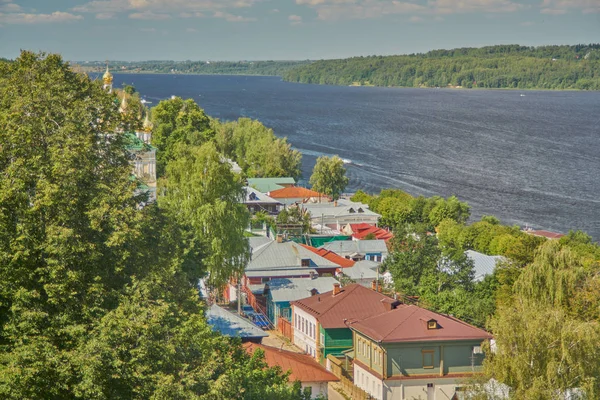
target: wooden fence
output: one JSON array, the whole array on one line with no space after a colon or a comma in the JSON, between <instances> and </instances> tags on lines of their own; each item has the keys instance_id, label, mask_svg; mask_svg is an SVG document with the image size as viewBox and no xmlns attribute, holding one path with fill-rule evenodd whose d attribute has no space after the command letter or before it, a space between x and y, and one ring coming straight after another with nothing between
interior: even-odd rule
<instances>
[{"instance_id":1,"label":"wooden fence","mask_svg":"<svg viewBox=\"0 0 600 400\"><path fill-rule=\"evenodd\" d=\"M283 336L287 338L293 343L293 328L291 324L288 320L283 317L279 317L278 322L278 328L277 326L278 331L282 333Z\"/></svg>"},{"instance_id":2,"label":"wooden fence","mask_svg":"<svg viewBox=\"0 0 600 400\"><path fill-rule=\"evenodd\" d=\"M334 375L340 379L339 386L346 396L350 397L353 400L368 400L372 398L369 394L355 385L352 380L348 373L344 368L344 363L345 361L332 355L328 355L327 358L329 362L329 366L331 371Z\"/></svg>"}]
</instances>

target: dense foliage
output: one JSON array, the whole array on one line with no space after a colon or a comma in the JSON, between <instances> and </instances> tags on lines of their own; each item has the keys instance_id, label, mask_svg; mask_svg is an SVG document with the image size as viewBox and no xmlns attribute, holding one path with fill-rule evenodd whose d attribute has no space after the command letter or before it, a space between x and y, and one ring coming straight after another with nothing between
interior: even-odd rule
<instances>
[{"instance_id":1,"label":"dense foliage","mask_svg":"<svg viewBox=\"0 0 600 400\"><path fill-rule=\"evenodd\" d=\"M225 271L240 269L233 261L248 254L235 223L247 219L232 203L239 194L239 182L227 174L213 145L191 146L187 153L177 153L177 163L166 165L166 190L158 204L139 208L141 199L134 195L136 183L131 180L131 160L121 132L129 129L126 113L118 113L119 102L115 95L102 90L100 84L72 71L56 54L47 56L25 52L12 64L0 63L0 397L6 399L301 399L299 383L291 387L280 370L267 368L260 353L250 357L238 343L214 333L206 323L196 287L199 278L207 275L223 280ZM180 179L199 171L205 175L184 182ZM222 272L219 260L231 261ZM232 243L220 246L231 238Z\"/></svg>"},{"instance_id":2,"label":"dense foliage","mask_svg":"<svg viewBox=\"0 0 600 400\"><path fill-rule=\"evenodd\" d=\"M331 197L334 200L338 200L349 182L349 179L346 175L346 170L342 159L337 156L330 157L322 156L317 158L316 164L313 168L313 172L309 180L313 190Z\"/></svg>"},{"instance_id":3,"label":"dense foliage","mask_svg":"<svg viewBox=\"0 0 600 400\"><path fill-rule=\"evenodd\" d=\"M236 61L232 62L224 61L134 61L130 62L124 61L110 61L110 68L120 73L168 73L191 74L211 74L234 75L253 75L280 76L288 70L309 63L309 61ZM90 62L76 62L83 71L90 72L103 72L106 63L98 61Z\"/></svg>"},{"instance_id":4,"label":"dense foliage","mask_svg":"<svg viewBox=\"0 0 600 400\"><path fill-rule=\"evenodd\" d=\"M465 48L450 50L436 50L423 54L415 54L399 56L375 56L333 60L322 60L287 71L284 75L285 80L293 82L341 85L361 85L419 87L445 87L449 86L471 88L574 89L600 90L600 44L529 47L516 45L502 45L477 48Z\"/></svg>"},{"instance_id":5,"label":"dense foliage","mask_svg":"<svg viewBox=\"0 0 600 400\"><path fill-rule=\"evenodd\" d=\"M302 156L299 151L292 149L286 138L278 138L271 129L266 127L258 121L245 118L241 118L236 121L224 122L213 120L213 127L216 132L215 139L217 147L221 153L237 162L244 171L247 177L292 177L298 179L301 175L301 162Z\"/></svg>"}]
</instances>

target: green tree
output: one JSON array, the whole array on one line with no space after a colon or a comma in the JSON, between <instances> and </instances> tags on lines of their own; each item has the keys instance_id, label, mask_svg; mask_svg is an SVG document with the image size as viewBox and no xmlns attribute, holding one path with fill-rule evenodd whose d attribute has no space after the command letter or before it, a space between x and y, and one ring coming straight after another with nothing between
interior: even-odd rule
<instances>
[{"instance_id":1,"label":"green tree","mask_svg":"<svg viewBox=\"0 0 600 400\"><path fill-rule=\"evenodd\" d=\"M580 390L586 399L597 398L600 392L600 365L597 361L600 357L600 322L596 317L590 319L585 309L598 306L590 303L578 301L578 292L589 282L596 280L600 269L598 265L591 269L584 267L583 260L568 248L555 241L548 241L538 249L533 263L523 270L515 283L512 299L501 305L491 322L497 348L496 352L489 352L484 365L486 374L511 387L513 399L549 399L558 398L569 390Z\"/></svg>"},{"instance_id":2,"label":"green tree","mask_svg":"<svg viewBox=\"0 0 600 400\"><path fill-rule=\"evenodd\" d=\"M244 232L250 221L248 210L242 202L244 195L243 186L238 177L230 169L229 164L223 162L212 141L201 146L191 146L180 142L173 150L174 159L167 165L165 179L161 182L159 204L164 209L183 226L189 228L199 242L205 255L202 263L208 272L211 283L218 286L227 282L230 277L240 274L249 259L248 241L244 236Z\"/></svg>"},{"instance_id":3,"label":"green tree","mask_svg":"<svg viewBox=\"0 0 600 400\"><path fill-rule=\"evenodd\" d=\"M204 112L192 99L184 100L178 97L161 101L157 106L152 109L152 118L153 126L152 143L157 149L157 176L160 177L164 175L167 163L175 158L175 147L181 143L189 145L200 145L212 139L215 133L208 117Z\"/></svg>"},{"instance_id":4,"label":"green tree","mask_svg":"<svg viewBox=\"0 0 600 400\"><path fill-rule=\"evenodd\" d=\"M337 156L330 157L322 156L318 158L309 181L313 188L313 190L326 194L336 200L340 197L347 185L349 180L346 173L342 159Z\"/></svg>"},{"instance_id":5,"label":"green tree","mask_svg":"<svg viewBox=\"0 0 600 400\"><path fill-rule=\"evenodd\" d=\"M193 399L266 398L301 399L299 385L290 386L280 370L267 368L260 356L248 357L238 343L216 335L207 327L197 293L197 281L219 256L204 242L204 238L169 214L173 210L152 205L140 209L131 175L130 159L124 138L116 128L123 125L118 100L84 75L75 74L59 56L25 52L13 63L0 65L0 268L0 397L4 399ZM204 196L209 205L201 211L213 215L223 213L223 206L211 199L231 192L207 185L214 197ZM221 230L219 218L207 216L206 232ZM211 157L206 167L221 174Z\"/></svg>"}]
</instances>

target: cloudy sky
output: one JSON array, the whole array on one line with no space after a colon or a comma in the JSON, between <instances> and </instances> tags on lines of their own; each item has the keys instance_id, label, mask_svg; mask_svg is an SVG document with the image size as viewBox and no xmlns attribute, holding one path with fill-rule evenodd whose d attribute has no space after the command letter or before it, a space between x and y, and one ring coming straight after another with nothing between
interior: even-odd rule
<instances>
[{"instance_id":1,"label":"cloudy sky","mask_svg":"<svg viewBox=\"0 0 600 400\"><path fill-rule=\"evenodd\" d=\"M0 0L0 56L12 58L18 55L20 49L39 50L62 53L67 60L145 60L150 59L201 60L320 59L376 54L404 54L435 49L510 43L529 45L600 42L600 0L92 0Z\"/></svg>"}]
</instances>

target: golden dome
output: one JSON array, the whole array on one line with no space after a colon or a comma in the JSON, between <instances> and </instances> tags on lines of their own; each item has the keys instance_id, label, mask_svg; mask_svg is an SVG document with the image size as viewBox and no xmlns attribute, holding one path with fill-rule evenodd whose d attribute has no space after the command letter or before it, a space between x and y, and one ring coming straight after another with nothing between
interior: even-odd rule
<instances>
[{"instance_id":1,"label":"golden dome","mask_svg":"<svg viewBox=\"0 0 600 400\"><path fill-rule=\"evenodd\" d=\"M103 80L105 84L109 85L112 84L113 80L113 76L109 71L108 65L107 64L106 71L103 76Z\"/></svg>"},{"instance_id":2,"label":"golden dome","mask_svg":"<svg viewBox=\"0 0 600 400\"><path fill-rule=\"evenodd\" d=\"M153 127L153 126L149 118L149 114L147 111L146 114L143 124L143 130L148 133L152 131Z\"/></svg>"}]
</instances>

